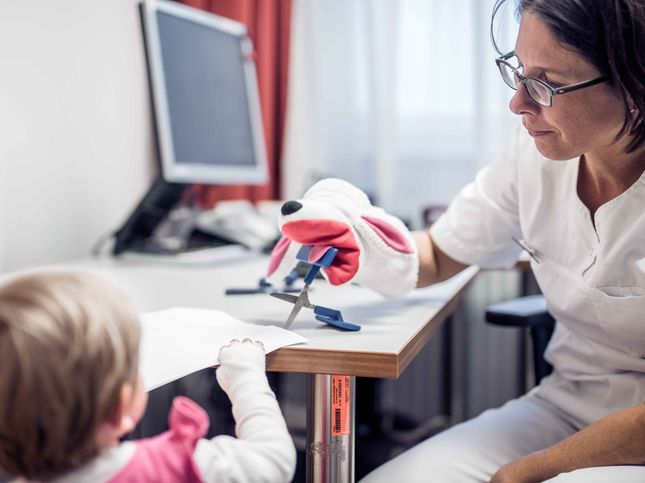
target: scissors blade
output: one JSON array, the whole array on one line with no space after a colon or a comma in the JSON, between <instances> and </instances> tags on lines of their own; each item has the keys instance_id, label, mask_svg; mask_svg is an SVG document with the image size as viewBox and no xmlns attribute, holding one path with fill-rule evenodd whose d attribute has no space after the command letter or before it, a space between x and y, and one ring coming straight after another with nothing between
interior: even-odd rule
<instances>
[{"instance_id":1,"label":"scissors blade","mask_svg":"<svg viewBox=\"0 0 645 483\"><path fill-rule=\"evenodd\" d=\"M300 310L301 310L302 306L299 302L300 301L296 301L292 310L288 317L286 322L283 328L288 329L291 325L295 319Z\"/></svg>"},{"instance_id":2,"label":"scissors blade","mask_svg":"<svg viewBox=\"0 0 645 483\"><path fill-rule=\"evenodd\" d=\"M298 296L291 294L282 293L278 292L274 292L270 293L271 296L284 301L295 304L298 299Z\"/></svg>"},{"instance_id":3,"label":"scissors blade","mask_svg":"<svg viewBox=\"0 0 645 483\"><path fill-rule=\"evenodd\" d=\"M309 301L308 296L309 285L305 285L297 298L294 302L294 306L284 326L285 329L289 328L295 319L302 307L315 308Z\"/></svg>"}]
</instances>

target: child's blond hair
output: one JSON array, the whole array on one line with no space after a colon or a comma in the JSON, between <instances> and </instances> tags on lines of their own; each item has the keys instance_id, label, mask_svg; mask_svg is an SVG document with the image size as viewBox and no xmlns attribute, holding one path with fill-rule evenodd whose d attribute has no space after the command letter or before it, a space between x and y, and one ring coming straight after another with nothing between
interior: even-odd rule
<instances>
[{"instance_id":1,"label":"child's blond hair","mask_svg":"<svg viewBox=\"0 0 645 483\"><path fill-rule=\"evenodd\" d=\"M138 368L138 352L140 329L137 315L126 298L107 282L87 273L43 271L22 276L0 286L0 468L11 475L32 478L50 478L79 466L98 452L95 438L99 426L113 415L124 383L136 383Z\"/></svg>"}]
</instances>

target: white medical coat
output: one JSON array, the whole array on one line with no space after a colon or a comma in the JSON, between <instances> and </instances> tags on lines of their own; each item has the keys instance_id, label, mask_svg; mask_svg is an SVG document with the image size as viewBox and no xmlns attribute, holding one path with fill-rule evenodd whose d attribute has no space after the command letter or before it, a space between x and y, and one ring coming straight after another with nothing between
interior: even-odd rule
<instances>
[{"instance_id":1,"label":"white medical coat","mask_svg":"<svg viewBox=\"0 0 645 483\"><path fill-rule=\"evenodd\" d=\"M544 357L554 366L554 372L534 391L567 413L578 426L582 427L608 414L645 402L645 274L635 263L645 257L645 173L625 192L597 209L594 226L589 211L577 196L579 158L563 161L548 160L541 155L524 129L520 129L501 157L478 173L475 181L463 189L443 216L432 226L431 233L434 241L442 251L460 262L488 268L512 267L521 250L512 240L512 236L523 240L535 253L540 263L531 260L531 266L557 325Z\"/></svg>"}]
</instances>

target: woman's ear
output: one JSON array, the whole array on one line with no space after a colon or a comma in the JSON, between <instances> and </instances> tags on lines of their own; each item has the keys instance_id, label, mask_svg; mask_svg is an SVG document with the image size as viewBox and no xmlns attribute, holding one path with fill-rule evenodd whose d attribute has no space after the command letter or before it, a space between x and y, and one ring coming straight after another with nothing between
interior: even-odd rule
<instances>
[{"instance_id":1,"label":"woman's ear","mask_svg":"<svg viewBox=\"0 0 645 483\"><path fill-rule=\"evenodd\" d=\"M629 105L630 109L629 114L631 118L631 122L630 133L634 133L643 121L643 118L639 110L630 98Z\"/></svg>"},{"instance_id":2,"label":"woman's ear","mask_svg":"<svg viewBox=\"0 0 645 483\"><path fill-rule=\"evenodd\" d=\"M635 121L639 118L640 114L639 110L636 104L631 96L627 96L627 104L629 111L629 113L633 120Z\"/></svg>"}]
</instances>

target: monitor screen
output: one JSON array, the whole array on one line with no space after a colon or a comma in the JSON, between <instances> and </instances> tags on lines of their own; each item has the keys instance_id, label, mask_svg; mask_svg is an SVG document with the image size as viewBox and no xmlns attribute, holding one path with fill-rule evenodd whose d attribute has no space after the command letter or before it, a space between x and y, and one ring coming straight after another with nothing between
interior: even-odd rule
<instances>
[{"instance_id":1,"label":"monitor screen","mask_svg":"<svg viewBox=\"0 0 645 483\"><path fill-rule=\"evenodd\" d=\"M175 183L237 184L259 184L267 181L267 163L255 66L252 56L253 47L242 24L174 2L147 0L142 3L143 23L163 180Z\"/></svg>"}]
</instances>

